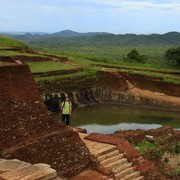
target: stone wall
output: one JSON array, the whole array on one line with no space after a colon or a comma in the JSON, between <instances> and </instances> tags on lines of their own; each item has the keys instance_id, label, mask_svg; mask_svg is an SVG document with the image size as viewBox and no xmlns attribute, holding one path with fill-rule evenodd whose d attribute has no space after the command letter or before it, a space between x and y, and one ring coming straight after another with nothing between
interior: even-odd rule
<instances>
[{"instance_id":1,"label":"stone wall","mask_svg":"<svg viewBox=\"0 0 180 180\"><path fill-rule=\"evenodd\" d=\"M52 94L56 95L60 98L60 94L68 94L72 101L74 106L84 106L92 104L103 103L110 103L126 105L131 105L129 106L148 108L170 110L176 111L180 111L179 103L173 103L167 98L155 97L149 96L145 96L144 94L131 92L131 86L134 86L128 84L128 81L123 77L130 77L126 74L128 73L122 74L115 72L98 71L97 78L93 78L88 76L83 76L66 79L63 79L51 81L41 81L37 83L39 90L44 97L48 94L49 97L53 97ZM147 81L157 82L156 86L158 87L159 78L154 77L150 78L143 80L149 82ZM170 91L171 87L166 87L167 83L164 83L164 86L160 87L166 91ZM147 89L144 87L151 85L151 83L144 82L145 86L141 89ZM179 91L177 90L180 89L177 84L177 87L175 89L176 95ZM143 84L139 85L135 84L133 85L139 86L143 86ZM158 90L156 91L160 92L159 90L154 88L153 91ZM154 85L152 82L152 89ZM140 83L142 76L139 80ZM156 92L155 94L161 94Z\"/></svg>"},{"instance_id":2,"label":"stone wall","mask_svg":"<svg viewBox=\"0 0 180 180\"><path fill-rule=\"evenodd\" d=\"M92 90L94 98L97 100L101 103L109 103L127 105L137 107L155 109L162 109L166 110L166 109L174 111L180 111L180 106L172 103L167 100L168 101L163 100L159 100L148 97L146 97L140 94L138 95L132 93L127 91L121 91L111 90L104 88L95 88Z\"/></svg>"},{"instance_id":3,"label":"stone wall","mask_svg":"<svg viewBox=\"0 0 180 180\"><path fill-rule=\"evenodd\" d=\"M89 166L91 163L91 157L89 151L81 140L78 134L65 126L64 125L60 125L50 117L37 89L29 68L27 65L14 65L10 66L0 66L0 115L0 157L5 158L17 158L32 163L47 163L57 170L59 174L67 177L72 176L78 173Z\"/></svg>"}]
</instances>

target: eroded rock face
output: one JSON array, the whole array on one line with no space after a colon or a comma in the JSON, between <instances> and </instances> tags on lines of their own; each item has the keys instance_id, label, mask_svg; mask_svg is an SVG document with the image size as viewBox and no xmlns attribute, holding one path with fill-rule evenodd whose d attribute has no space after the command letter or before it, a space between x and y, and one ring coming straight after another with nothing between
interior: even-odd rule
<instances>
[{"instance_id":1,"label":"eroded rock face","mask_svg":"<svg viewBox=\"0 0 180 180\"><path fill-rule=\"evenodd\" d=\"M62 98L60 94L68 94L72 101L74 106L80 106L80 107L93 104L106 103L123 104L138 107L158 109L166 109L176 111L180 111L180 102L178 97L168 96L160 91L155 93L155 90L159 90L158 88L164 89L164 91L170 92L173 86L169 89L164 87L168 84L164 82L164 85L159 87L158 82L154 79L149 78L144 80L141 76L138 82L142 85L144 81L145 85L141 88L137 88L139 85L132 80L132 83L124 78L131 79L137 77L128 76L127 73L125 74L114 72L99 71L96 79L89 77L83 76L70 79L64 79L52 81L46 81L38 82L38 87L42 95L43 94L54 94L58 94L58 98ZM144 90L148 88L144 86L149 86L152 84L152 91ZM178 92L179 86L177 85L172 93L174 92ZM148 84L145 82L147 80ZM149 81L155 82L151 83Z\"/></svg>"},{"instance_id":2,"label":"eroded rock face","mask_svg":"<svg viewBox=\"0 0 180 180\"><path fill-rule=\"evenodd\" d=\"M98 88L94 88L96 89L93 89L93 97L101 103L110 103L134 106L134 107L138 107L158 109L166 109L176 111L180 111L180 103L173 103L173 101L169 101L168 98L169 97L163 99L161 98L153 97L153 93L152 92L152 96L146 96L142 94L133 93L128 91L115 91L107 89ZM176 100L175 102L179 100L175 99Z\"/></svg>"},{"instance_id":3,"label":"eroded rock face","mask_svg":"<svg viewBox=\"0 0 180 180\"><path fill-rule=\"evenodd\" d=\"M89 151L81 140L78 134L70 129L63 125L60 125L50 117L37 89L29 68L27 65L14 65L12 66L0 66L0 106L0 157L7 158L15 158L32 163L45 163L50 164L53 168L57 170L59 174L69 177L78 173L88 167L91 163L91 156Z\"/></svg>"}]
</instances>

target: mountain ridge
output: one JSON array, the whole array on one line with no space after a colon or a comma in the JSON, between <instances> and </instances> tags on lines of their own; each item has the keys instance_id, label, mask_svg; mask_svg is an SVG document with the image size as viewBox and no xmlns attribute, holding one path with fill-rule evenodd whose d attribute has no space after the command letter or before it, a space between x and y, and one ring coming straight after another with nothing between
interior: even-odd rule
<instances>
[{"instance_id":1,"label":"mountain ridge","mask_svg":"<svg viewBox=\"0 0 180 180\"><path fill-rule=\"evenodd\" d=\"M175 34L179 34L180 32L176 31L172 31L161 34L159 33L144 34L128 33L122 34L118 34L107 32L79 32L71 30L67 30L69 29L65 30L64 30L56 32L51 33L43 32L0 32L1 36L2 35L19 36L26 35L28 34L34 36L38 35L39 36L63 36L61 37L68 36L66 37L71 36L86 36L103 35L107 35L105 34L110 35L108 34L117 35L134 35L138 36L145 35L143 36L156 35L163 35L171 33Z\"/></svg>"},{"instance_id":2,"label":"mountain ridge","mask_svg":"<svg viewBox=\"0 0 180 180\"><path fill-rule=\"evenodd\" d=\"M83 46L96 45L114 46L139 45L174 45L180 45L180 33L175 31L164 33L166 34L152 34L148 35L142 34L139 35L135 34L115 34L103 32L95 32L81 33L70 30L66 30L62 31L50 34L35 34L27 33L23 35L11 35L11 37L16 38L14 39L29 43L35 43L40 45L40 46L48 43L52 45L55 44L58 46L75 45Z\"/></svg>"}]
</instances>

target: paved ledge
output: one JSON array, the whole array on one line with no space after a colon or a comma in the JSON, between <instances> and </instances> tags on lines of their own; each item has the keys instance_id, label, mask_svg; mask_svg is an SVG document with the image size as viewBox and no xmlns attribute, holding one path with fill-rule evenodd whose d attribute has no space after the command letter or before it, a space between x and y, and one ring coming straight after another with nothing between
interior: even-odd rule
<instances>
[{"instance_id":1,"label":"paved ledge","mask_svg":"<svg viewBox=\"0 0 180 180\"><path fill-rule=\"evenodd\" d=\"M54 179L59 180L61 179L57 177L57 173L56 170L53 169L49 166L51 165L39 163L40 164L33 164L33 165L29 163L15 159L10 160L0 159L0 180L17 180L15 179L22 180L33 180L38 179L45 180Z\"/></svg>"}]
</instances>

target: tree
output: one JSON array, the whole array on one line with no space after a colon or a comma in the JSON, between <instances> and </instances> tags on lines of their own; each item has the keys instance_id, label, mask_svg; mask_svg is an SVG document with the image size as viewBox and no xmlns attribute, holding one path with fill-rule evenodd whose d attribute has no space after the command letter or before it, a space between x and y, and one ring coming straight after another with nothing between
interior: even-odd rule
<instances>
[{"instance_id":1,"label":"tree","mask_svg":"<svg viewBox=\"0 0 180 180\"><path fill-rule=\"evenodd\" d=\"M168 63L168 64L173 65L175 65L180 66L180 47L176 47L178 48L172 48L168 49L165 53L165 57Z\"/></svg>"},{"instance_id":2,"label":"tree","mask_svg":"<svg viewBox=\"0 0 180 180\"><path fill-rule=\"evenodd\" d=\"M140 63L145 63L147 59L148 58L144 55L140 55L138 51L135 49L131 50L127 55L128 56L123 59L128 62L129 62L133 63L131 62Z\"/></svg>"}]
</instances>

